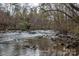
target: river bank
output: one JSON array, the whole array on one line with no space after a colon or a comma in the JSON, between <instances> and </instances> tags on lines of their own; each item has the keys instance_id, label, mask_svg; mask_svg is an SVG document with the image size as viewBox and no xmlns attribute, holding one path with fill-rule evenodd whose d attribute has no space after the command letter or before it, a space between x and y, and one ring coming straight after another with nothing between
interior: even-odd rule
<instances>
[{"instance_id":1,"label":"river bank","mask_svg":"<svg viewBox=\"0 0 79 59\"><path fill-rule=\"evenodd\" d=\"M73 55L74 56L79 55L79 42L78 38L75 37L70 35L71 34L67 34L67 35L56 32L55 32L52 30L31 30L33 31L29 31L17 32L19 31L15 32L10 32L0 33L0 55L6 55L4 56L9 55L14 55L18 56L22 55L27 56L34 56L32 55L37 56L37 55L40 56L57 56L55 55L60 56L66 55L67 56Z\"/></svg>"}]
</instances>

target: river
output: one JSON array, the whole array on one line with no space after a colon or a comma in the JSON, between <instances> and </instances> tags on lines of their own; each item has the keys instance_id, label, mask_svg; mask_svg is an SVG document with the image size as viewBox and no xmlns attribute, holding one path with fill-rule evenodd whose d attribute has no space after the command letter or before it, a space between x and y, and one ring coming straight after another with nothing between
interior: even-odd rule
<instances>
[{"instance_id":1,"label":"river","mask_svg":"<svg viewBox=\"0 0 79 59\"><path fill-rule=\"evenodd\" d=\"M47 36L48 35L49 36L53 36L54 37L55 36L55 32L51 30L34 30L36 31L32 31L26 32L28 31L20 32L12 32L0 33L0 55L3 56L23 56L21 55L26 56L39 56L40 55L40 51L37 47L37 49L26 48L28 47L24 48L18 47L20 48L16 47L19 46L24 43L23 42L23 41L29 39L29 38L32 39L36 37ZM20 44L20 42L21 42L21 43Z\"/></svg>"}]
</instances>

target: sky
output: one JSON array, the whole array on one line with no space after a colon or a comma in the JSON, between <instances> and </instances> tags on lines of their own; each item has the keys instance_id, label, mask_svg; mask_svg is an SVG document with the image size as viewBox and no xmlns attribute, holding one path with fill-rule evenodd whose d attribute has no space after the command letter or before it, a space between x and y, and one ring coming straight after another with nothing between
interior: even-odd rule
<instances>
[{"instance_id":1,"label":"sky","mask_svg":"<svg viewBox=\"0 0 79 59\"><path fill-rule=\"evenodd\" d=\"M31 3L35 6L38 6L39 3Z\"/></svg>"},{"instance_id":2,"label":"sky","mask_svg":"<svg viewBox=\"0 0 79 59\"><path fill-rule=\"evenodd\" d=\"M40 4L38 3L29 3L31 6L32 7L38 6Z\"/></svg>"}]
</instances>

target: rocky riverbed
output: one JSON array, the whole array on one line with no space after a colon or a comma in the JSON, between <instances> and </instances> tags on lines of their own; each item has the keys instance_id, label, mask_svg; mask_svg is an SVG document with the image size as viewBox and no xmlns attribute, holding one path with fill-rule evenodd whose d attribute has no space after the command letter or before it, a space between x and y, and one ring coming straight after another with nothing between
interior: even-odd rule
<instances>
[{"instance_id":1,"label":"rocky riverbed","mask_svg":"<svg viewBox=\"0 0 79 59\"><path fill-rule=\"evenodd\" d=\"M34 30L36 31L25 32L27 31L23 32L12 32L0 33L0 55L3 56L23 56L21 55L26 56L69 56L74 55L72 56L76 55L79 55L79 47L78 49L79 45L79 42L77 38L68 34L69 35L58 34L58 32L55 32L51 30Z\"/></svg>"}]
</instances>

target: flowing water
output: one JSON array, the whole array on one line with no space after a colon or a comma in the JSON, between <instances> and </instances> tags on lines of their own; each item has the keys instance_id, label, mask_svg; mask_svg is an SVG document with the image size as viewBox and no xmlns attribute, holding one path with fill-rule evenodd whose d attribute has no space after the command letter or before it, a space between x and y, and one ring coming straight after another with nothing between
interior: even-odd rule
<instances>
[{"instance_id":1,"label":"flowing water","mask_svg":"<svg viewBox=\"0 0 79 59\"><path fill-rule=\"evenodd\" d=\"M23 56L21 55L26 56L37 56L42 55L40 52L39 48L35 49L25 47L24 49L22 46L23 43L24 45L24 39L26 41L28 39L34 39L35 37L39 37L48 35L54 37L55 33L54 31L50 30L34 30L36 31L32 31L26 32L28 31L22 32L12 32L0 33L0 55L3 56Z\"/></svg>"}]
</instances>

